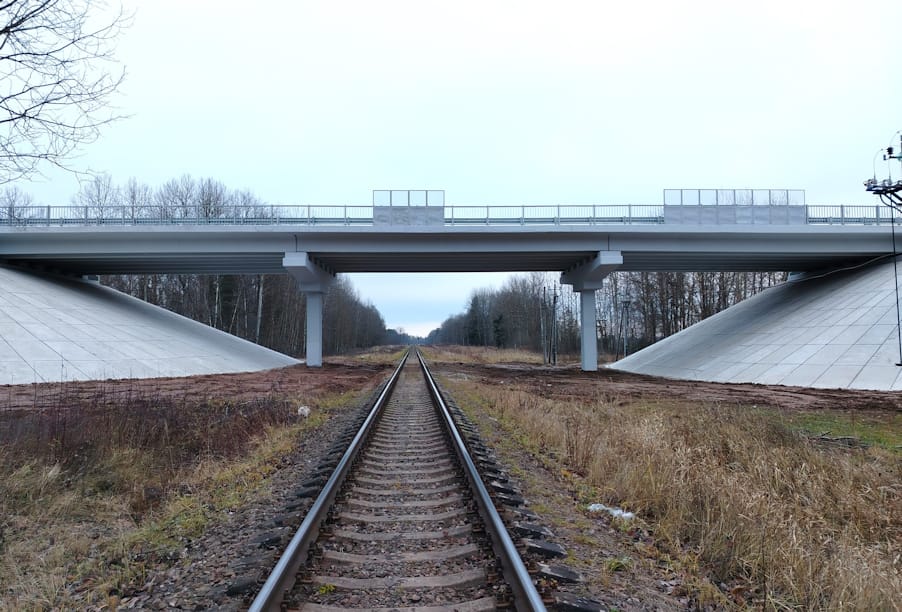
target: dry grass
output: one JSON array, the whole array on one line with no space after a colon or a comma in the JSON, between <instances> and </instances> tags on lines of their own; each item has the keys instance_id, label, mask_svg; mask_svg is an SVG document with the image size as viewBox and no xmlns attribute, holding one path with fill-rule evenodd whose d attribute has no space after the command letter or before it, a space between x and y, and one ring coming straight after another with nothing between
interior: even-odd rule
<instances>
[{"instance_id":1,"label":"dry grass","mask_svg":"<svg viewBox=\"0 0 902 612\"><path fill-rule=\"evenodd\" d=\"M542 365L542 354L522 349L500 349L492 347L474 347L453 345L455 346L442 346L438 349L430 347L421 348L424 356L432 362L441 363L490 364L507 363L520 363ZM564 358L560 357L559 362L564 363Z\"/></svg>"},{"instance_id":2,"label":"dry grass","mask_svg":"<svg viewBox=\"0 0 902 612\"><path fill-rule=\"evenodd\" d=\"M466 385L448 383L463 407L483 406L503 427L549 461L558 456L562 466L577 473L580 483L591 487L595 500L637 511L655 535L665 553L679 556L686 563L696 563L717 583L726 583L730 592L714 593L715 603L780 610L899 610L902 561L902 463L897 452L878 447L866 449L826 449L811 442L774 414L735 407L703 406L662 402L653 404L621 402L604 396L582 403L543 398L506 386L475 385L471 380Z\"/></svg>"},{"instance_id":3,"label":"dry grass","mask_svg":"<svg viewBox=\"0 0 902 612\"><path fill-rule=\"evenodd\" d=\"M327 361L338 363L365 364L391 366L396 366L404 353L408 347L396 345L386 345L371 348L340 356L330 356Z\"/></svg>"},{"instance_id":4,"label":"dry grass","mask_svg":"<svg viewBox=\"0 0 902 612\"><path fill-rule=\"evenodd\" d=\"M50 409L0 413L0 610L75 608L106 602L143 577L145 571L171 556L212 522L260 488L304 434L327 418L329 410L352 401L350 396L308 396L303 399L315 409L310 419L297 419L297 400L274 393L242 403L213 399L191 403L170 397L133 397L127 402L106 402L103 397Z\"/></svg>"}]
</instances>

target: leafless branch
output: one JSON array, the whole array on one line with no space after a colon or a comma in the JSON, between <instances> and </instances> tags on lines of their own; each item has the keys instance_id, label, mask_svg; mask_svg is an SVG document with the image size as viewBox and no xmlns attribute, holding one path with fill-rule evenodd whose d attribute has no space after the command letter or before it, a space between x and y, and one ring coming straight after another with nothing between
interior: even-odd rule
<instances>
[{"instance_id":1,"label":"leafless branch","mask_svg":"<svg viewBox=\"0 0 902 612\"><path fill-rule=\"evenodd\" d=\"M125 73L114 57L114 43L131 19L120 7L117 13L105 17L105 3L89 0L0 0L0 185L37 173L43 164L69 169L69 162L79 148L96 140L104 126L121 117L111 105L110 99L122 82Z\"/></svg>"}]
</instances>

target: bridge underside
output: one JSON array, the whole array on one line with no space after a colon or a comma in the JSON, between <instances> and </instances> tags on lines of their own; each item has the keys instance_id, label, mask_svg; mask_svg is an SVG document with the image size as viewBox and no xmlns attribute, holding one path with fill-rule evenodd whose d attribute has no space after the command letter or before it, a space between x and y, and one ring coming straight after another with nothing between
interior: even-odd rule
<instances>
[{"instance_id":1,"label":"bridge underside","mask_svg":"<svg viewBox=\"0 0 902 612\"><path fill-rule=\"evenodd\" d=\"M542 253L531 250L499 252L492 251L410 252L400 255L381 252L350 252L306 251L322 266L336 273L476 272L564 271L590 259L597 254L597 250L566 250ZM236 254L226 253L151 253L111 255L95 253L57 255L49 254L25 253L0 260L9 265L28 268L39 268L72 275L122 274L284 274L283 261L286 251ZM864 262L878 256L870 252L775 254L757 252L619 251L623 256L622 271L648 272L805 271L828 269Z\"/></svg>"}]
</instances>

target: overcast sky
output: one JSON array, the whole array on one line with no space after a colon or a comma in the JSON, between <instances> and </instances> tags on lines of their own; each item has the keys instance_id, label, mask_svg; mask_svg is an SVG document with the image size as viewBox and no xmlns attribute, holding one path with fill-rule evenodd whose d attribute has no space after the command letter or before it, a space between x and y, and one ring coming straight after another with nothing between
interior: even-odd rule
<instances>
[{"instance_id":1,"label":"overcast sky","mask_svg":"<svg viewBox=\"0 0 902 612\"><path fill-rule=\"evenodd\" d=\"M808 203L874 203L861 186L872 173L873 156L902 126L902 55L899 51L902 4L899 0L603 1L321 1L317 2L126 0L136 14L117 51L128 73L117 104L129 118L110 127L99 141L85 149L78 165L109 173L121 183L132 176L153 186L183 174L219 179L232 188L248 189L269 203L370 204L372 188L445 189L448 204L660 203L664 188L789 188L806 190ZM501 282L503 276L419 276L405 280L375 275L351 275L362 297L376 304L389 324L422 334L464 307L471 288ZM75 177L49 172L47 181L22 185L42 203L66 203L78 187Z\"/></svg>"}]
</instances>

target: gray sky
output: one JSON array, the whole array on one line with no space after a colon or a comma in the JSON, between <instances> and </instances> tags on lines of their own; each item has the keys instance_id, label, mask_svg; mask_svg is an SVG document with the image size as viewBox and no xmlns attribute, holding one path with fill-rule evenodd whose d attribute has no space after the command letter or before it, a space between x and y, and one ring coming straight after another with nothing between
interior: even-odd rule
<instances>
[{"instance_id":1,"label":"gray sky","mask_svg":"<svg viewBox=\"0 0 902 612\"><path fill-rule=\"evenodd\" d=\"M117 53L129 73L117 103L130 118L110 127L98 142L85 149L78 165L109 173L120 183L133 176L153 186L182 174L219 179L232 188L247 188L269 203L369 204L372 188L445 189L448 204L660 203L664 188L805 188L809 203L874 203L861 186L872 173L873 154L902 126L902 57L898 50L902 3L897 0L827 0L552 2L470 0L325 2L126 0L136 11L135 24L123 36ZM381 310L388 324L421 334L464 307L471 288L501 282L504 276L467 274L452 277L351 275L358 292ZM24 185L42 203L66 203L79 186L73 177L48 171L46 180Z\"/></svg>"}]
</instances>

